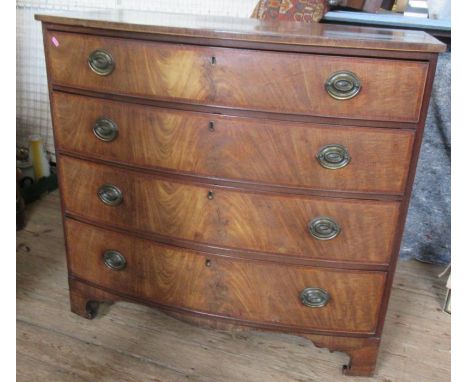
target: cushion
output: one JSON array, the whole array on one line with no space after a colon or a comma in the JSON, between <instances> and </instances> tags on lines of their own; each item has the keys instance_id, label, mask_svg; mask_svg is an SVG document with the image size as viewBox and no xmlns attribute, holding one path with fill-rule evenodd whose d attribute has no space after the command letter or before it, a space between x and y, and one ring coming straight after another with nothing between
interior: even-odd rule
<instances>
[{"instance_id":1,"label":"cushion","mask_svg":"<svg viewBox=\"0 0 468 382\"><path fill-rule=\"evenodd\" d=\"M277 20L308 22L317 22L321 20L323 16L328 10L328 0L259 0L259 1L251 16L251 17L266 20L276 19Z\"/></svg>"}]
</instances>

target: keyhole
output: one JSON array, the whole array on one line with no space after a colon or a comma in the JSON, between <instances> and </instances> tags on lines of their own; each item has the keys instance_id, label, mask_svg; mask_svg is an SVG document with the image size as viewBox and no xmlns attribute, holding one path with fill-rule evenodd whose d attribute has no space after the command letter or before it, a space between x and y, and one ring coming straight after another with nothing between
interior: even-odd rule
<instances>
[{"instance_id":1,"label":"keyhole","mask_svg":"<svg viewBox=\"0 0 468 382\"><path fill-rule=\"evenodd\" d=\"M209 200L213 200L214 199L214 195L213 191L209 190L211 191L208 191L207 197Z\"/></svg>"},{"instance_id":2,"label":"keyhole","mask_svg":"<svg viewBox=\"0 0 468 382\"><path fill-rule=\"evenodd\" d=\"M210 132L214 132L215 130L215 126L213 121L210 121L209 124L208 128Z\"/></svg>"},{"instance_id":3,"label":"keyhole","mask_svg":"<svg viewBox=\"0 0 468 382\"><path fill-rule=\"evenodd\" d=\"M211 58L211 64L214 65L216 64L216 58L217 57L213 56Z\"/></svg>"},{"instance_id":4,"label":"keyhole","mask_svg":"<svg viewBox=\"0 0 468 382\"><path fill-rule=\"evenodd\" d=\"M210 267L211 265L211 260L210 259L206 259L205 264L206 267Z\"/></svg>"}]
</instances>

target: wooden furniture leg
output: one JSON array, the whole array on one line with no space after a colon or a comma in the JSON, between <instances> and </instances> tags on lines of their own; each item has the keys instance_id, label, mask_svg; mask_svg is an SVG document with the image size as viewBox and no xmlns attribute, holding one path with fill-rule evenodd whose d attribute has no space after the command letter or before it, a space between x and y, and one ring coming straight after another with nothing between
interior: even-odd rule
<instances>
[{"instance_id":1,"label":"wooden furniture leg","mask_svg":"<svg viewBox=\"0 0 468 382\"><path fill-rule=\"evenodd\" d=\"M114 302L116 297L104 291L84 284L76 281L73 279L69 279L69 287L71 311L87 319L91 319L95 318L98 312L99 304L102 302Z\"/></svg>"},{"instance_id":2,"label":"wooden furniture leg","mask_svg":"<svg viewBox=\"0 0 468 382\"><path fill-rule=\"evenodd\" d=\"M309 339L318 347L328 348L331 352L338 351L346 353L349 355L350 359L349 363L343 366L343 374L350 376L373 376L376 364L379 346L380 338L375 337L367 338L337 337L338 336L320 336L316 335L302 334L302 336Z\"/></svg>"}]
</instances>

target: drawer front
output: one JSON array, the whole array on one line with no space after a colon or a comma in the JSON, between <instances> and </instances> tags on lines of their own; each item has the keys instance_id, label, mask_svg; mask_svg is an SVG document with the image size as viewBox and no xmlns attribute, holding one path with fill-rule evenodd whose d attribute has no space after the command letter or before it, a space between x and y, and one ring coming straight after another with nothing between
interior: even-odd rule
<instances>
[{"instance_id":1,"label":"drawer front","mask_svg":"<svg viewBox=\"0 0 468 382\"><path fill-rule=\"evenodd\" d=\"M414 132L401 130L330 126L223 116L142 106L55 92L53 96L54 124L58 148L107 160L116 161L139 166L163 168L197 175L313 189L403 194L412 151ZM319 155L332 146L345 149L339 153L341 160L337 163ZM100 124L105 122L114 124L103 129L113 129L116 133L111 136L99 135Z\"/></svg>"},{"instance_id":2,"label":"drawer front","mask_svg":"<svg viewBox=\"0 0 468 382\"><path fill-rule=\"evenodd\" d=\"M288 195L260 194L171 181L148 174L139 173L61 156L59 162L62 195L66 211L100 222L120 227L151 232L166 236L215 245L317 259L387 264L390 258L399 210L400 203L395 201L377 201L330 198L314 198ZM122 199L120 204L113 206L104 203L97 194L102 189L101 197L108 202L116 199L116 190L101 188L105 185L114 185L121 191ZM328 240L318 240L309 232L314 226L316 236L339 234ZM335 221L342 231L330 221L315 221L320 217L326 217Z\"/></svg>"},{"instance_id":3,"label":"drawer front","mask_svg":"<svg viewBox=\"0 0 468 382\"><path fill-rule=\"evenodd\" d=\"M407 122L418 122L428 68L428 63L421 62L274 52L184 45L122 39L50 31L45 34L49 70L52 83L85 89L172 101L274 112L356 119ZM105 50L92 62L100 62L98 69L113 70L107 75L96 74L88 64L88 56L97 50ZM354 92L358 81L360 91L351 99L337 99L331 96L324 87L328 81L331 85L331 93L338 97ZM349 79L349 73L342 78L333 75L343 71L352 73L357 79Z\"/></svg>"},{"instance_id":4,"label":"drawer front","mask_svg":"<svg viewBox=\"0 0 468 382\"><path fill-rule=\"evenodd\" d=\"M323 330L374 333L386 278L385 272L343 271L324 268L300 267L267 262L227 259L208 254L179 249L93 227L68 219L65 226L69 251L69 264L71 273L78 277L111 289L166 305L250 321ZM301 302L300 295L305 288L321 288L325 293L321 292L317 305L323 304L328 295L329 301L322 307L308 307ZM118 252L126 261L123 269L109 268L122 263L120 256L117 262L115 252L104 254L109 250Z\"/></svg>"}]
</instances>

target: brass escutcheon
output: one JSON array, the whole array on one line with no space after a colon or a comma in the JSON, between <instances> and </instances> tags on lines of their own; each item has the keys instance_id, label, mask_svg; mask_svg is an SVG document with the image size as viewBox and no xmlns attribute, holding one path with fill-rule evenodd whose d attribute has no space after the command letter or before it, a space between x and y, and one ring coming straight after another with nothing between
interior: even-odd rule
<instances>
[{"instance_id":1,"label":"brass escutcheon","mask_svg":"<svg viewBox=\"0 0 468 382\"><path fill-rule=\"evenodd\" d=\"M88 62L89 66L93 72L101 76L106 76L111 74L115 68L115 64L112 55L104 49L98 49L89 54L88 58Z\"/></svg>"},{"instance_id":2,"label":"brass escutcheon","mask_svg":"<svg viewBox=\"0 0 468 382\"><path fill-rule=\"evenodd\" d=\"M325 88L330 96L335 99L340 100L345 100L350 99L358 95L361 89L361 85L360 81L357 76L353 73L348 71L339 71L332 74L326 82L325 84Z\"/></svg>"}]
</instances>

